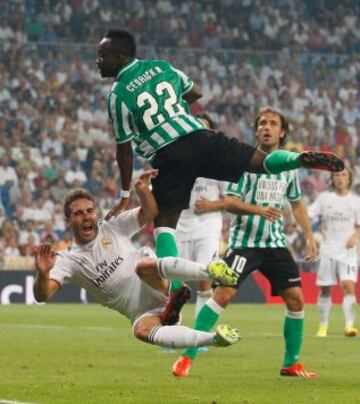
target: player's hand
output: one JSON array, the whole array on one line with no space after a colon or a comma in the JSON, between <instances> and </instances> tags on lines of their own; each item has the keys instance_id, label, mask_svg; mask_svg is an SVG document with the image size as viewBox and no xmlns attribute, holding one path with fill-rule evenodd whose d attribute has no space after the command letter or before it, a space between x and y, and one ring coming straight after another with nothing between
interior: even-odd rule
<instances>
[{"instance_id":1,"label":"player's hand","mask_svg":"<svg viewBox=\"0 0 360 404\"><path fill-rule=\"evenodd\" d=\"M358 236L357 234L353 234L347 241L346 244L346 248L349 249L350 249L356 246L358 241Z\"/></svg>"},{"instance_id":2,"label":"player's hand","mask_svg":"<svg viewBox=\"0 0 360 404\"><path fill-rule=\"evenodd\" d=\"M56 255L55 251L52 249L51 245L47 243L48 244L43 244L38 247L37 246L34 250L35 258L35 266L39 273L44 274L48 274L49 272L53 267L55 265Z\"/></svg>"},{"instance_id":3,"label":"player's hand","mask_svg":"<svg viewBox=\"0 0 360 404\"><path fill-rule=\"evenodd\" d=\"M261 209L259 213L263 218L272 222L281 219L282 215L282 211L281 210L271 206L267 206L269 207L261 207Z\"/></svg>"},{"instance_id":4,"label":"player's hand","mask_svg":"<svg viewBox=\"0 0 360 404\"><path fill-rule=\"evenodd\" d=\"M105 217L105 220L108 221L113 217L116 217L122 212L129 208L130 202L130 198L122 198L116 205L112 207Z\"/></svg>"},{"instance_id":5,"label":"player's hand","mask_svg":"<svg viewBox=\"0 0 360 404\"><path fill-rule=\"evenodd\" d=\"M159 170L157 169L150 169L145 171L138 177L138 178L135 183L135 186L136 192L147 190L148 190L152 178L155 178L158 174Z\"/></svg>"},{"instance_id":6,"label":"player's hand","mask_svg":"<svg viewBox=\"0 0 360 404\"><path fill-rule=\"evenodd\" d=\"M194 204L195 206L195 213L200 214L205 213L211 211L212 207L212 201L209 200L203 197L199 198L201 199L196 200Z\"/></svg>"},{"instance_id":7,"label":"player's hand","mask_svg":"<svg viewBox=\"0 0 360 404\"><path fill-rule=\"evenodd\" d=\"M305 261L310 262L312 262L316 257L318 253L318 247L314 237L310 237L306 239L306 240Z\"/></svg>"}]
</instances>

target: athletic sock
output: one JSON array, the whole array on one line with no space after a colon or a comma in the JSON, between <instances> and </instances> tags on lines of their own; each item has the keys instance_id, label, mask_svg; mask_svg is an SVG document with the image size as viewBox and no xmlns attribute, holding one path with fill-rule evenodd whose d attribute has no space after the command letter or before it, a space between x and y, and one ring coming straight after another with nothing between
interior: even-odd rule
<instances>
[{"instance_id":1,"label":"athletic sock","mask_svg":"<svg viewBox=\"0 0 360 404\"><path fill-rule=\"evenodd\" d=\"M296 169L301 167L301 164L299 160L299 153L291 152L284 150L276 150L271 153L265 157L263 164L266 171L272 174L277 174L282 172Z\"/></svg>"},{"instance_id":2,"label":"athletic sock","mask_svg":"<svg viewBox=\"0 0 360 404\"><path fill-rule=\"evenodd\" d=\"M175 234L175 229L168 227L158 227L154 229L154 236L156 244L156 254L158 258L167 257L178 257L178 251ZM180 280L171 280L171 292L173 292L181 287L184 283Z\"/></svg>"},{"instance_id":3,"label":"athletic sock","mask_svg":"<svg viewBox=\"0 0 360 404\"><path fill-rule=\"evenodd\" d=\"M343 299L342 307L345 320L345 328L352 327L354 326L355 317L355 313L354 306L356 302L356 300L355 295L351 294L346 294Z\"/></svg>"},{"instance_id":4,"label":"athletic sock","mask_svg":"<svg viewBox=\"0 0 360 404\"><path fill-rule=\"evenodd\" d=\"M198 290L197 293L195 305L195 318L197 317L199 313L202 308L206 303L212 296L212 290L210 289L208 290L202 291Z\"/></svg>"},{"instance_id":5,"label":"athletic sock","mask_svg":"<svg viewBox=\"0 0 360 404\"><path fill-rule=\"evenodd\" d=\"M200 311L198 315L195 320L194 327L192 327L196 330L207 331L211 330L217 321L224 309L212 298L210 298ZM193 348L188 348L183 351L181 355L184 356L189 356L191 360L194 360L197 354L198 350Z\"/></svg>"},{"instance_id":6,"label":"athletic sock","mask_svg":"<svg viewBox=\"0 0 360 404\"><path fill-rule=\"evenodd\" d=\"M318 309L320 317L320 326L323 326L328 327L329 322L329 318L332 305L332 303L331 296L323 296L319 295L318 302Z\"/></svg>"},{"instance_id":7,"label":"athletic sock","mask_svg":"<svg viewBox=\"0 0 360 404\"><path fill-rule=\"evenodd\" d=\"M215 333L211 333L195 330L191 328L179 325L175 325L173 326L154 326L151 330L149 336L149 342L153 344L162 346L162 347L175 349L178 348L193 347L193 348L205 346L213 345Z\"/></svg>"},{"instance_id":8,"label":"athletic sock","mask_svg":"<svg viewBox=\"0 0 360 404\"><path fill-rule=\"evenodd\" d=\"M185 281L192 280L205 280L212 279L207 271L207 267L206 265L180 258L170 257L166 257L160 259L158 263L158 271L160 275L164 278L172 280L173 279L180 279Z\"/></svg>"},{"instance_id":9,"label":"athletic sock","mask_svg":"<svg viewBox=\"0 0 360 404\"><path fill-rule=\"evenodd\" d=\"M304 311L294 312L286 310L285 316L284 327L285 351L283 366L287 367L292 365L298 363L302 344L303 337Z\"/></svg>"}]
</instances>

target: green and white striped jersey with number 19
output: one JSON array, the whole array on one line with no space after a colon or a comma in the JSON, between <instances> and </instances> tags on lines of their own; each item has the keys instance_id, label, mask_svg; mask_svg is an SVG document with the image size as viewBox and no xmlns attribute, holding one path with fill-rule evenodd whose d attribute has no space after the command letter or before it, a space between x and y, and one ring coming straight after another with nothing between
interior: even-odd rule
<instances>
[{"instance_id":1,"label":"green and white striped jersey with number 19","mask_svg":"<svg viewBox=\"0 0 360 404\"><path fill-rule=\"evenodd\" d=\"M117 144L133 140L136 145L135 151L142 157L151 158L159 149L185 135L204 128L203 122L189 113L189 104L182 98L193 86L192 80L181 71L176 69L167 61L157 60L143 60L135 59L119 72L108 96L108 113L114 137Z\"/></svg>"},{"instance_id":2,"label":"green and white striped jersey with number 19","mask_svg":"<svg viewBox=\"0 0 360 404\"><path fill-rule=\"evenodd\" d=\"M297 201L301 199L301 192L298 175L298 171L294 170L277 174L264 174L244 173L237 184L229 184L226 195L235 195L242 199L245 203L262 206L272 206L282 210L284 206L286 199L292 202ZM273 222L265 219L259 215L243 215L239 214L235 218L230 231L229 246L231 250L242 248L272 248L287 247L283 226L283 218Z\"/></svg>"}]
</instances>

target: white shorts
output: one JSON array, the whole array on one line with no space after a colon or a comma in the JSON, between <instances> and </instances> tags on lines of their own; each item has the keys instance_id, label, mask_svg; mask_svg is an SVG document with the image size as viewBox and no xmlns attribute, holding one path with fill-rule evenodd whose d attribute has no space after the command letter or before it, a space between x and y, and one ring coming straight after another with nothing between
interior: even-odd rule
<instances>
[{"instance_id":1,"label":"white shorts","mask_svg":"<svg viewBox=\"0 0 360 404\"><path fill-rule=\"evenodd\" d=\"M133 302L133 310L129 310L127 314L134 326L140 318L148 316L160 316L163 312L170 297L166 295L150 286L142 281L141 281L141 286L136 294L137 296L132 296Z\"/></svg>"},{"instance_id":2,"label":"white shorts","mask_svg":"<svg viewBox=\"0 0 360 404\"><path fill-rule=\"evenodd\" d=\"M136 274L135 269L126 273L124 271L124 277L118 286L118 294L119 298L116 304L110 307L129 318L133 324L138 321L141 317L155 315L161 315L169 299L169 292L167 295L155 289L140 279ZM149 248L146 247L139 250L140 259L145 257L156 257L155 253ZM133 262L134 267L137 262ZM138 256L134 259L137 260Z\"/></svg>"},{"instance_id":3,"label":"white shorts","mask_svg":"<svg viewBox=\"0 0 360 404\"><path fill-rule=\"evenodd\" d=\"M179 252L180 257L200 263L206 265L214 259L218 257L219 237L206 237L208 238L203 238L192 240L181 241L177 241Z\"/></svg>"},{"instance_id":4,"label":"white shorts","mask_svg":"<svg viewBox=\"0 0 360 404\"><path fill-rule=\"evenodd\" d=\"M357 282L358 272L358 264L357 255L355 251L350 250L345 253L335 258L328 255L320 256L320 262L317 275L317 279L316 284L319 286L331 286L337 284L337 280L342 281L351 281L355 283Z\"/></svg>"}]
</instances>

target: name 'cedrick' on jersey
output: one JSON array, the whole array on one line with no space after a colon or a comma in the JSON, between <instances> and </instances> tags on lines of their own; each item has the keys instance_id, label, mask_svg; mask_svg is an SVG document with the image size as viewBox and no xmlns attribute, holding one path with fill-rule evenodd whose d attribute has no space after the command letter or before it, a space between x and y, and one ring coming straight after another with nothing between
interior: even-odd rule
<instances>
[{"instance_id":1,"label":"name 'cedrick' on jersey","mask_svg":"<svg viewBox=\"0 0 360 404\"><path fill-rule=\"evenodd\" d=\"M180 137L201 129L206 129L200 120L189 113L189 104L182 98L193 86L192 80L185 74L166 61L143 60L135 59L119 72L108 96L108 111L112 130L116 143L120 144L133 140L136 146L135 150L141 157L151 158L159 149L172 142Z\"/></svg>"}]
</instances>

